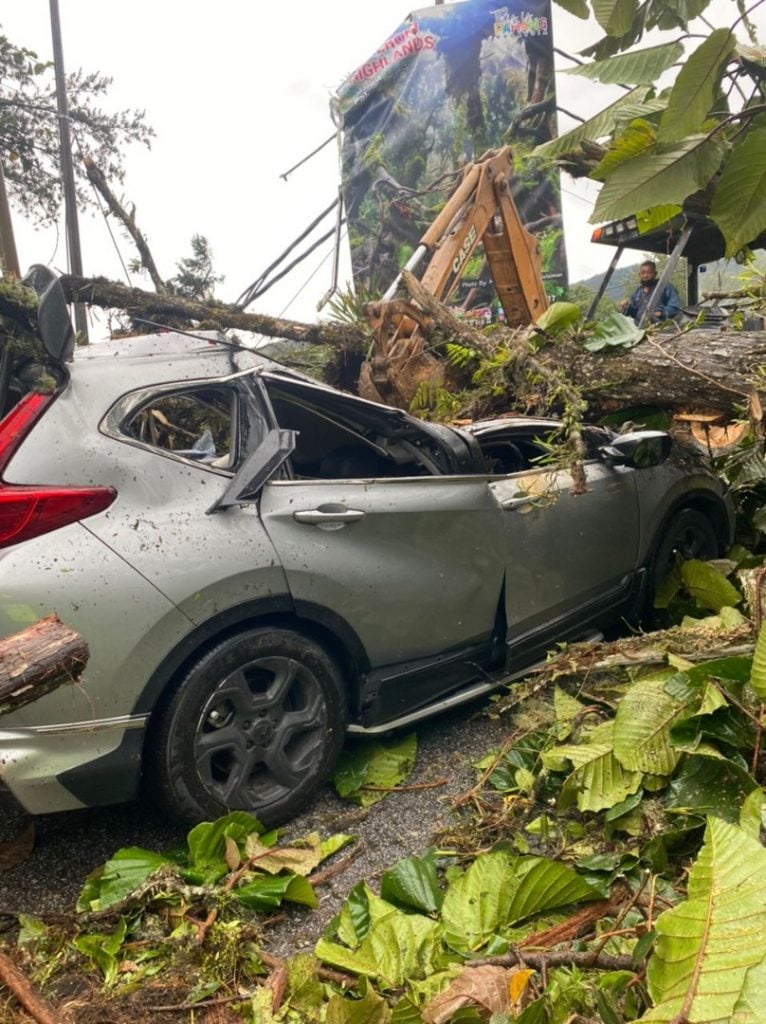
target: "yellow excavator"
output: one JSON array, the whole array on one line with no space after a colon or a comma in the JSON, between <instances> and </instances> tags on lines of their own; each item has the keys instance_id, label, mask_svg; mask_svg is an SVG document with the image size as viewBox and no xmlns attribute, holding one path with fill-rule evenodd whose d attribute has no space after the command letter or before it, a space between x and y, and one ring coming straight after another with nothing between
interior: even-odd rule
<instances>
[{"instance_id":1,"label":"yellow excavator","mask_svg":"<svg viewBox=\"0 0 766 1024\"><path fill-rule=\"evenodd\" d=\"M510 181L513 169L511 149L507 147L490 151L464 168L461 178L439 214L425 232L404 269L416 274L423 267L420 284L433 299L446 303L454 293L466 266L477 245L482 244L495 288L509 327L525 326L535 321L548 306L542 275L538 240L524 227L511 194ZM373 329L372 357L362 365L358 393L372 400L407 408L422 382L437 384L443 380L445 362L426 351L422 329L428 315L412 302L395 299L401 282L401 273L380 301L369 304L368 311Z\"/></svg>"}]
</instances>

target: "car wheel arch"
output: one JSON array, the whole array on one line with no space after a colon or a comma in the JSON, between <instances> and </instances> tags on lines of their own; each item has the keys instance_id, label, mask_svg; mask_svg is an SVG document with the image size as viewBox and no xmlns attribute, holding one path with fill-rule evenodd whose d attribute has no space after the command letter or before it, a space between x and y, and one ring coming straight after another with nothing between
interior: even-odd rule
<instances>
[{"instance_id":1,"label":"car wheel arch","mask_svg":"<svg viewBox=\"0 0 766 1024\"><path fill-rule=\"evenodd\" d=\"M268 626L293 630L320 644L338 662L347 685L350 714L354 714L358 703L354 679L370 669L366 652L357 635L341 617L325 609L302 602L297 609L289 595L275 596L242 604L226 610L199 624L168 653L152 675L137 698L133 713L153 716L162 702L166 700L194 663L202 658L207 651L232 635L250 628Z\"/></svg>"}]
</instances>

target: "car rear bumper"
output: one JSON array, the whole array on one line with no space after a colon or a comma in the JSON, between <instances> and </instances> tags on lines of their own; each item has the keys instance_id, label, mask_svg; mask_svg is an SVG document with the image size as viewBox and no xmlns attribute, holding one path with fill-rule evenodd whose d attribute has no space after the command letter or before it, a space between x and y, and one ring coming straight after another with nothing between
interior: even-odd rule
<instances>
[{"instance_id":1,"label":"car rear bumper","mask_svg":"<svg viewBox=\"0 0 766 1024\"><path fill-rule=\"evenodd\" d=\"M40 726L0 730L0 783L28 813L36 814L77 809L87 806L113 803L130 799L137 794L140 775L140 755L148 716L122 716L116 718L77 722L59 726Z\"/></svg>"}]
</instances>

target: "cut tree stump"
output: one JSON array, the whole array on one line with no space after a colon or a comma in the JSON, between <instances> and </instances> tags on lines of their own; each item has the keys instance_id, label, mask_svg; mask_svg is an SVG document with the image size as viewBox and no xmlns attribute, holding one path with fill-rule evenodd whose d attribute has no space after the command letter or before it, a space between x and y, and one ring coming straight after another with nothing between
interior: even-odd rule
<instances>
[{"instance_id":1,"label":"cut tree stump","mask_svg":"<svg viewBox=\"0 0 766 1024\"><path fill-rule=\"evenodd\" d=\"M78 680L88 660L89 652L87 643L73 630L61 622L56 615L50 615L21 632L0 641L0 718L40 698L66 683L72 683Z\"/></svg>"}]
</instances>

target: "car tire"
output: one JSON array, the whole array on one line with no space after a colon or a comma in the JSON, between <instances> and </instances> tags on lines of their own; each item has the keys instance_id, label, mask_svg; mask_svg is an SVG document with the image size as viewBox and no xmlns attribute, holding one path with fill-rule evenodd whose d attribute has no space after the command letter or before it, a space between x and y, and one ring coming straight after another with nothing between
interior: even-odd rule
<instances>
[{"instance_id":1,"label":"car tire","mask_svg":"<svg viewBox=\"0 0 766 1024\"><path fill-rule=\"evenodd\" d=\"M720 549L719 539L714 526L710 519L700 510L692 508L683 508L674 512L662 529L651 563L650 572L650 599L653 599L654 592L674 567L678 555L685 559L696 558L704 561L718 557Z\"/></svg>"},{"instance_id":2,"label":"car tire","mask_svg":"<svg viewBox=\"0 0 766 1024\"><path fill-rule=\"evenodd\" d=\"M160 714L154 741L153 783L160 802L174 816L190 823L218 817L234 809L252 811L264 825L277 825L294 816L328 777L344 742L348 706L341 671L321 645L292 630L261 626L232 635L207 652L185 675Z\"/></svg>"}]
</instances>

